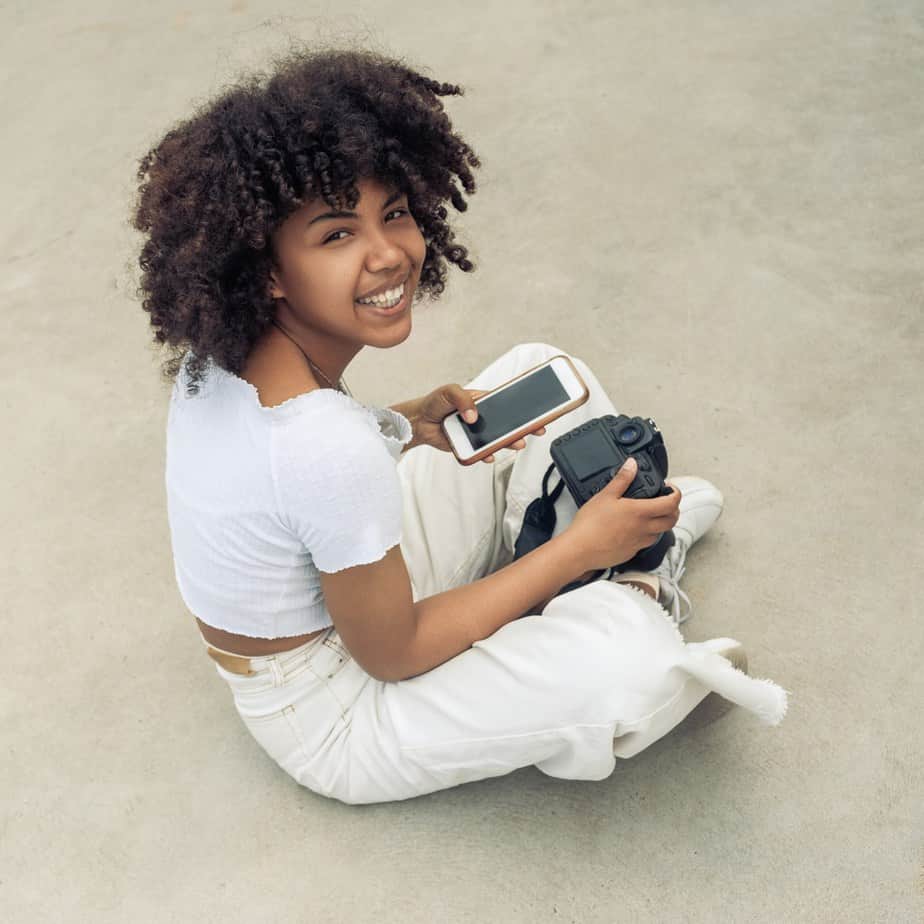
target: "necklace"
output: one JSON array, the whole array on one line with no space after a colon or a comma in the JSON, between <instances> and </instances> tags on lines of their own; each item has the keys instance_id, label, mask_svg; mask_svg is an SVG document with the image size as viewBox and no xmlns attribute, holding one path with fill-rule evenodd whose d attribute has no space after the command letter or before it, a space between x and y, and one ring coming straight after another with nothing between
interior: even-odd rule
<instances>
[{"instance_id":1,"label":"necklace","mask_svg":"<svg viewBox=\"0 0 924 924\"><path fill-rule=\"evenodd\" d=\"M352 395L341 376L339 384L334 384L319 367L315 364L297 341L281 326L273 319L272 324L290 340L292 341L302 354L311 368L320 375L325 382L332 388L351 397Z\"/></svg>"}]
</instances>

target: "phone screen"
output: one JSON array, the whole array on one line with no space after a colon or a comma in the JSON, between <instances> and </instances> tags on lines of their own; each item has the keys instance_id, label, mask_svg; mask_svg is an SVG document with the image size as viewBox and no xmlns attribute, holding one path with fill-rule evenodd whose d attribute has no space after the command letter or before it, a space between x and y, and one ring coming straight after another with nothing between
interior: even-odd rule
<instances>
[{"instance_id":1,"label":"phone screen","mask_svg":"<svg viewBox=\"0 0 924 924\"><path fill-rule=\"evenodd\" d=\"M477 450L524 425L544 413L568 401L568 394L551 366L546 366L496 393L477 402L479 418L472 424L461 421L473 447Z\"/></svg>"}]
</instances>

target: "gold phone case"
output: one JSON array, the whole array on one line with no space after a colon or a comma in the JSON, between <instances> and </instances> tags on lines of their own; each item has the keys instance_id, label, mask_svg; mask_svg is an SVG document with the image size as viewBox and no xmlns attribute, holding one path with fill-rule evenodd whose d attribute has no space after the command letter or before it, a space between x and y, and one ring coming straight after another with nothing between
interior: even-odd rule
<instances>
[{"instance_id":1,"label":"gold phone case","mask_svg":"<svg viewBox=\"0 0 924 924\"><path fill-rule=\"evenodd\" d=\"M452 450L454 456L461 465L467 466L478 462L497 451L513 443L536 428L543 426L586 402L589 397L589 390L574 364L569 357L563 354L558 354L510 379L478 398L476 404L486 399L495 392L549 364L556 359L564 359L571 368L577 380L581 385L583 389L582 395L560 408L547 414L537 422L513 432L505 442L492 448L485 447L480 450L472 457L464 460L459 457L446 431L445 422L441 426Z\"/></svg>"}]
</instances>

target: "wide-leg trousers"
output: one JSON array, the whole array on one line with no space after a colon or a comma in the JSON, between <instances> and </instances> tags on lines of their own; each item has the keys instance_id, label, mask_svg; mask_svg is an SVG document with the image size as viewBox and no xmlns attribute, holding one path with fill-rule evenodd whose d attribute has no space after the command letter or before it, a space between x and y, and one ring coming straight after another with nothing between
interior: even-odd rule
<instances>
[{"instance_id":1,"label":"wide-leg trousers","mask_svg":"<svg viewBox=\"0 0 924 924\"><path fill-rule=\"evenodd\" d=\"M770 681L754 679L734 669L709 642L687 644L658 602L631 587L603 579L554 598L542 611L513 621L436 668L404 681L384 682L371 677L354 661L333 627L294 651L252 660L253 675L243 676L215 667L231 688L237 710L255 739L288 774L312 791L352 804L404 799L533 765L550 776L576 780L601 780L613 772L616 758L632 757L674 727L712 690L749 709L770 725L780 721L786 709L786 692ZM582 407L549 424L543 437L528 436L526 449L499 451L493 463L461 467L452 455L424 446L407 451L398 462L404 503L401 545L416 600L474 581L510 563L526 505L540 493L552 439L591 418L618 413L590 369L572 356L591 394ZM539 342L516 345L465 385L487 390L563 351ZM557 533L567 528L577 509L566 490L556 501Z\"/></svg>"}]
</instances>

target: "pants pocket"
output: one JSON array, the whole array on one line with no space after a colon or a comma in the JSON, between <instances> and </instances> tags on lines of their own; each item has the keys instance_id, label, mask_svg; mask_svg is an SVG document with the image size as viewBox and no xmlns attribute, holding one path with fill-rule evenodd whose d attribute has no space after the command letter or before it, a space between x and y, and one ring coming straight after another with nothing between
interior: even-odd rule
<instances>
[{"instance_id":1,"label":"pants pocket","mask_svg":"<svg viewBox=\"0 0 924 924\"><path fill-rule=\"evenodd\" d=\"M288 705L279 710L265 714L249 715L238 706L237 711L251 735L269 756L290 775L295 775L297 768L304 764L307 756L306 749L297 724L294 707Z\"/></svg>"}]
</instances>

